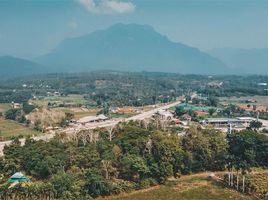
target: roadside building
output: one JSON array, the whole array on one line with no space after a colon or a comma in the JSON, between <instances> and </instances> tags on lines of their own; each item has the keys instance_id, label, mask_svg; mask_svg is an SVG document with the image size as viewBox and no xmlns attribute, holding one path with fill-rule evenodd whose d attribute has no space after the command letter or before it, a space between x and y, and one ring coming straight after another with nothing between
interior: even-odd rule
<instances>
[{"instance_id":1,"label":"roadside building","mask_svg":"<svg viewBox=\"0 0 268 200\"><path fill-rule=\"evenodd\" d=\"M106 115L101 114L97 116L87 116L82 118L76 121L78 122L75 123L80 124L84 124L98 122L102 122L108 120L108 117L104 116Z\"/></svg>"},{"instance_id":2,"label":"roadside building","mask_svg":"<svg viewBox=\"0 0 268 200\"><path fill-rule=\"evenodd\" d=\"M169 111L165 110L161 110L157 112L153 115L156 116L160 117L160 119L165 120L172 120L173 118L173 114Z\"/></svg>"},{"instance_id":3,"label":"roadside building","mask_svg":"<svg viewBox=\"0 0 268 200\"><path fill-rule=\"evenodd\" d=\"M110 107L109 110L111 113L117 113L118 111L118 107Z\"/></svg>"},{"instance_id":4,"label":"roadside building","mask_svg":"<svg viewBox=\"0 0 268 200\"><path fill-rule=\"evenodd\" d=\"M251 123L250 122L257 120L255 118L247 117L239 117L235 118L207 118L201 122L204 124L206 124L219 125L217 126L224 125L231 125L229 124L236 125L242 125L247 126Z\"/></svg>"},{"instance_id":5,"label":"roadside building","mask_svg":"<svg viewBox=\"0 0 268 200\"><path fill-rule=\"evenodd\" d=\"M137 111L137 109L130 107L124 107L122 108L118 108L117 111L119 113L136 113Z\"/></svg>"}]
</instances>

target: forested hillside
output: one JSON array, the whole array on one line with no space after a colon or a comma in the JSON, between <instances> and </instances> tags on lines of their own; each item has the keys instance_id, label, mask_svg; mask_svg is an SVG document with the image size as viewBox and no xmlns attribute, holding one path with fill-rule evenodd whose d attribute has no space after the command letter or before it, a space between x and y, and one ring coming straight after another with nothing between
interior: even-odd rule
<instances>
[{"instance_id":1,"label":"forested hillside","mask_svg":"<svg viewBox=\"0 0 268 200\"><path fill-rule=\"evenodd\" d=\"M186 174L210 170L217 171L225 169L250 172L250 167L268 167L268 137L251 131L235 132L227 137L219 131L211 129L203 129L196 127L191 127L186 134L180 137L172 132L166 132L151 124L145 127L142 123L132 122L120 124L112 131L113 137L109 137L109 133L104 130L94 130L95 139L87 142L81 140L70 142L63 134L48 142L27 140L25 146L21 146L17 139L12 144L4 149L5 158L0 158L0 171L2 175L0 179L1 186L0 193L0 200L12 196L21 199L25 197L29 199L39 198L62 199L83 199L120 193L165 183L168 177L174 177L179 178L182 174ZM29 177L30 181L8 189L9 185L5 180L16 171L22 171Z\"/></svg>"}]
</instances>

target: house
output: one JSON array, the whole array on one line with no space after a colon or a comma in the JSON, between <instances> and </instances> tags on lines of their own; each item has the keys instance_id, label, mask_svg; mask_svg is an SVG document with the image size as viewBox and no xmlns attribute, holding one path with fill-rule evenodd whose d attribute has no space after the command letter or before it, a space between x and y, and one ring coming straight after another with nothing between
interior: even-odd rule
<instances>
[{"instance_id":1,"label":"house","mask_svg":"<svg viewBox=\"0 0 268 200\"><path fill-rule=\"evenodd\" d=\"M29 180L29 179L20 172L16 172L16 173L12 175L8 181L10 183L21 182L25 182Z\"/></svg>"},{"instance_id":2,"label":"house","mask_svg":"<svg viewBox=\"0 0 268 200\"><path fill-rule=\"evenodd\" d=\"M21 108L21 104L17 103L16 103L12 101L11 103L11 107L14 109L18 109Z\"/></svg>"},{"instance_id":3,"label":"house","mask_svg":"<svg viewBox=\"0 0 268 200\"><path fill-rule=\"evenodd\" d=\"M180 117L180 118L187 121L191 121L192 119L192 118L189 114L185 114Z\"/></svg>"},{"instance_id":4,"label":"house","mask_svg":"<svg viewBox=\"0 0 268 200\"><path fill-rule=\"evenodd\" d=\"M54 96L61 96L61 93L56 91L54 92Z\"/></svg>"}]
</instances>

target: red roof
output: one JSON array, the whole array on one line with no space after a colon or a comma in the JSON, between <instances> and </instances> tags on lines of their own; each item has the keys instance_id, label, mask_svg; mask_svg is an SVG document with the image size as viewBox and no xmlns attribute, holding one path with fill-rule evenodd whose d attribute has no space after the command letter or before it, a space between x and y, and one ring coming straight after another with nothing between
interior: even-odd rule
<instances>
[{"instance_id":1,"label":"red roof","mask_svg":"<svg viewBox=\"0 0 268 200\"><path fill-rule=\"evenodd\" d=\"M118 111L120 113L133 113L137 111L136 109L128 107L124 107L126 108L119 108Z\"/></svg>"}]
</instances>

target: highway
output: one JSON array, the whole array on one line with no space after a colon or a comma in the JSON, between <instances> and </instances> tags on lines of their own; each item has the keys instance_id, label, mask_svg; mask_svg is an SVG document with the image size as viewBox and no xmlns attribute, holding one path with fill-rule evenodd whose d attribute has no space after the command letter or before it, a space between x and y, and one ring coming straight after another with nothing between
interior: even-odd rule
<instances>
[{"instance_id":1,"label":"highway","mask_svg":"<svg viewBox=\"0 0 268 200\"><path fill-rule=\"evenodd\" d=\"M125 119L114 119L103 122L93 123L87 124L83 126L81 126L79 125L73 128L68 128L64 130L67 133L71 131L74 131L74 129L91 129L107 127L114 126L120 122L123 121L129 121L134 120L132 121L147 119L145 118L150 118L153 114L161 110L164 110L175 106L179 104L180 102L181 101L176 101L178 102L175 102L162 106L136 115ZM37 141L40 140L48 141L54 137L55 135L55 133L51 133L49 134L45 134L40 136L32 137L33 139ZM10 145L12 141L10 140L11 141L6 141L0 142L0 156L3 156L3 150L5 145ZM25 142L25 139L23 138L19 140L23 146Z\"/></svg>"},{"instance_id":2,"label":"highway","mask_svg":"<svg viewBox=\"0 0 268 200\"><path fill-rule=\"evenodd\" d=\"M181 101L176 101L178 102L171 103L164 106L159 107L149 111L142 113L126 119L127 121L134 120L132 121L147 119L145 118L150 118L152 115L161 110L165 110L175 106L181 103L179 102Z\"/></svg>"}]
</instances>

